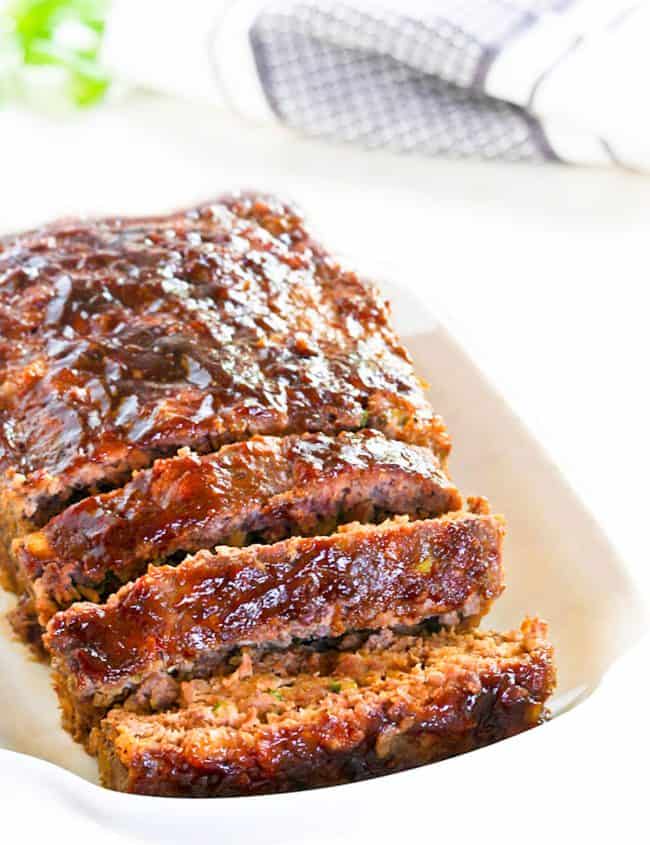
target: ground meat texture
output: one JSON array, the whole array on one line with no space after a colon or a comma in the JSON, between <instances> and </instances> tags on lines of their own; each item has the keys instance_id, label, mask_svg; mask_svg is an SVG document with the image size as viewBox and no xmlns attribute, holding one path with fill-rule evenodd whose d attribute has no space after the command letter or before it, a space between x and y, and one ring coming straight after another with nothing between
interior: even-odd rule
<instances>
[{"instance_id":1,"label":"ground meat texture","mask_svg":"<svg viewBox=\"0 0 650 845\"><path fill-rule=\"evenodd\" d=\"M423 386L390 323L388 306L375 288L335 261L309 237L297 209L265 196L236 196L164 217L62 222L0 241L0 533L6 582L12 582L7 543L26 531L41 526L71 499L126 482L132 471L187 446L202 454L258 434L276 435L320 431L327 433L372 427L403 441L430 446L443 460L450 447L445 427L425 398Z\"/></svg>"},{"instance_id":2,"label":"ground meat texture","mask_svg":"<svg viewBox=\"0 0 650 845\"><path fill-rule=\"evenodd\" d=\"M303 647L253 660L246 654L238 667L209 679L182 683L177 708L155 716L117 707L93 731L89 747L98 756L102 783L111 789L148 795L202 797L262 794L343 783L406 769L475 749L538 725L545 715L544 706L555 685L555 670L544 624L528 619L518 631L507 633L440 634L425 638L398 636L376 649L370 639L359 651L314 653Z\"/></svg>"},{"instance_id":3,"label":"ground meat texture","mask_svg":"<svg viewBox=\"0 0 650 845\"><path fill-rule=\"evenodd\" d=\"M112 596L105 605L78 603L51 618L44 640L51 653L66 726L80 738L101 712L155 671L176 671L181 677L206 672L239 645L288 645L295 639L338 637L351 631L417 624L433 616L450 625L466 618L475 624L503 589L501 554L503 527L498 517L460 512L436 519L412 522L403 517L375 526L351 525L329 537L294 538L267 546L252 546L241 549L219 547L213 552L202 551L176 567L156 567Z\"/></svg>"},{"instance_id":4,"label":"ground meat texture","mask_svg":"<svg viewBox=\"0 0 650 845\"><path fill-rule=\"evenodd\" d=\"M263 794L353 781L443 759L538 725L556 678L544 624L528 619L519 631L501 635L473 631L503 589L503 518L492 515L485 499L463 499L445 472L451 441L391 324L389 306L372 285L333 259L310 235L297 208L266 195L239 194L161 217L63 222L0 240L0 583L21 596L11 618L15 632L50 660L65 727L99 758L102 781L111 788L150 795L202 796Z\"/></svg>"},{"instance_id":5,"label":"ground meat texture","mask_svg":"<svg viewBox=\"0 0 650 845\"><path fill-rule=\"evenodd\" d=\"M151 469L140 471L124 488L85 499L67 508L40 530L14 542L13 553L19 580L32 597L41 626L57 611L80 599L101 601L119 585L143 573L149 563L160 563L181 552L193 552L219 544L243 545L258 540L269 542L293 535L327 534L340 523L354 520L377 521L388 514L407 514L430 518L462 507L461 496L442 470L432 450L389 439L379 432L368 429L356 433L344 432L335 437L320 434L296 435L279 438L258 436L246 442L225 446L218 453L200 457L187 449L175 458L157 460Z\"/></svg>"}]
</instances>

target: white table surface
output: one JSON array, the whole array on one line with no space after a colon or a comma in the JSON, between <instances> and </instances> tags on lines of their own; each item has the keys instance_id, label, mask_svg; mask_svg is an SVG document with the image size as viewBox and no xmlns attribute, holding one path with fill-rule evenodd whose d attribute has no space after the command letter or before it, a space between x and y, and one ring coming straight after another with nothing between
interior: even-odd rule
<instances>
[{"instance_id":1,"label":"white table surface","mask_svg":"<svg viewBox=\"0 0 650 845\"><path fill-rule=\"evenodd\" d=\"M56 216L157 211L204 199L230 188L251 187L276 190L299 200L327 244L353 259L358 268L387 274L436 303L463 344L476 356L496 386L547 449L619 549L645 594L650 596L646 511L650 421L646 368L650 360L648 270L650 179L632 173L560 167L444 162L334 146L300 138L280 128L256 128L218 111L141 95L63 120L9 109L0 110L0 231L19 230ZM518 832L528 841L542 841L571 829L582 833L633 830L643 816L642 791L633 773L646 757L645 718L631 706L623 725L613 724L604 750L599 736L584 737L575 752L584 754L584 765L549 781L543 812L531 794L531 830ZM113 841L113 835L82 816L65 829L67 843L92 835L95 842ZM10 819L34 811L26 796L16 796ZM53 837L44 803L40 823L50 842ZM570 730L576 711L559 721ZM494 841L478 826L478 838ZM650 648L639 651L647 665ZM629 705L645 707L642 697Z\"/></svg>"}]
</instances>

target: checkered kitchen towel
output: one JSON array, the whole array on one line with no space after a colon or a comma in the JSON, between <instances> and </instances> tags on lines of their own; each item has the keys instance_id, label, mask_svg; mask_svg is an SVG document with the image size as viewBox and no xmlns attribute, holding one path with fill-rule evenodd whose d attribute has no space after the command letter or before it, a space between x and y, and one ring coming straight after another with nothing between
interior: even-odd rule
<instances>
[{"instance_id":1,"label":"checkered kitchen towel","mask_svg":"<svg viewBox=\"0 0 650 845\"><path fill-rule=\"evenodd\" d=\"M113 0L106 38L105 59L119 76L155 89L224 104L257 122L277 121L309 135L422 154L518 161L559 160L580 163L613 163L635 168L650 168L650 99L646 93L650 72L650 2L622 0L274 0Z\"/></svg>"}]
</instances>

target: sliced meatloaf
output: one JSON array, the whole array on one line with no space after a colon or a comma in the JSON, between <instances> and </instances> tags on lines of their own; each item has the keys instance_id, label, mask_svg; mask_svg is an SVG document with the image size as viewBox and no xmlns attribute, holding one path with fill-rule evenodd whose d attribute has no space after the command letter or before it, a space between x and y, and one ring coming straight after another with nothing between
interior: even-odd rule
<instances>
[{"instance_id":1,"label":"sliced meatloaf","mask_svg":"<svg viewBox=\"0 0 650 845\"><path fill-rule=\"evenodd\" d=\"M526 620L520 630L504 634L474 632L465 634L441 633L427 637L376 635L358 650L316 652L303 646L257 658L244 653L237 664L208 679L180 683L175 709L160 714L140 714L132 702L111 711L91 735L90 747L98 756L102 783L111 789L148 795L205 797L260 794L331 785L402 770L472 750L538 725L545 715L544 706L556 683L551 647L546 640L546 627L537 620Z\"/></svg>"},{"instance_id":2,"label":"sliced meatloaf","mask_svg":"<svg viewBox=\"0 0 650 845\"><path fill-rule=\"evenodd\" d=\"M44 640L51 656L66 726L79 738L103 710L157 673L174 673L182 677L205 674L240 645L287 646L294 640L339 637L350 631L417 624L433 617L446 624L476 623L503 589L501 551L503 528L499 517L461 512L430 520L411 522L404 516L377 526L348 525L330 537L294 538L270 545L241 548L219 547L212 552L202 551L175 567L159 566L122 588L103 605L80 602L51 618Z\"/></svg>"},{"instance_id":3,"label":"sliced meatloaf","mask_svg":"<svg viewBox=\"0 0 650 845\"><path fill-rule=\"evenodd\" d=\"M126 482L132 471L186 446L205 454L228 442L244 440L256 434L328 433L372 427L398 439L432 447L443 460L450 446L443 423L430 406L408 356L390 324L388 305L374 287L337 263L307 233L296 209L266 196L238 196L163 217L62 222L0 241L0 537L6 558L12 538L41 526L69 500Z\"/></svg>"},{"instance_id":4,"label":"sliced meatloaf","mask_svg":"<svg viewBox=\"0 0 650 845\"><path fill-rule=\"evenodd\" d=\"M124 488L87 498L69 507L40 530L14 542L13 555L19 580L34 600L39 623L44 626L53 613L82 598L101 602L119 585L145 572L148 563L161 563L182 552L193 552L220 544L242 546L255 541L270 542L293 535L328 534L338 523L351 521L378 522L390 514L407 514L430 518L462 507L462 497L440 468L439 461L429 449L387 439L383 434L367 429L356 433L344 432L335 437L319 434L295 435L282 438L260 437L223 447L218 453L200 457L187 449L174 458L157 460L151 469L140 471Z\"/></svg>"}]
</instances>

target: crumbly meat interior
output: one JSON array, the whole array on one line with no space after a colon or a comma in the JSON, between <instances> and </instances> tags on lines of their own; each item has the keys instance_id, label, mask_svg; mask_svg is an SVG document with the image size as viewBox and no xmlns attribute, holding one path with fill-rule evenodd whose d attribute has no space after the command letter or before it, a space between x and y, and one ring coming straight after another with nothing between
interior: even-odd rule
<instances>
[{"instance_id":1,"label":"crumbly meat interior","mask_svg":"<svg viewBox=\"0 0 650 845\"><path fill-rule=\"evenodd\" d=\"M176 706L163 714L141 715L142 702L133 699L111 713L92 733L90 748L98 756L104 785L134 792L185 795L249 794L341 782L419 765L477 747L537 725L544 718L544 705L556 681L545 628L536 620L527 620L520 630L502 635L490 633L442 634L420 637L383 633L372 637L358 650L316 652L304 647L262 656L244 652L212 678L179 684Z\"/></svg>"},{"instance_id":2,"label":"crumbly meat interior","mask_svg":"<svg viewBox=\"0 0 650 845\"><path fill-rule=\"evenodd\" d=\"M82 736L87 721L155 673L173 671L186 677L207 672L239 644L288 645L293 641L341 636L350 631L418 624L432 617L446 624L477 622L504 588L501 559L502 525L497 517L456 512L436 519L412 522L401 516L377 526L349 525L330 537L295 538L268 546L252 546L241 549L219 548L212 553L201 552L176 567L158 567L120 590L103 605L78 603L51 618L44 641L53 659L60 694L69 698L73 732Z\"/></svg>"}]
</instances>

